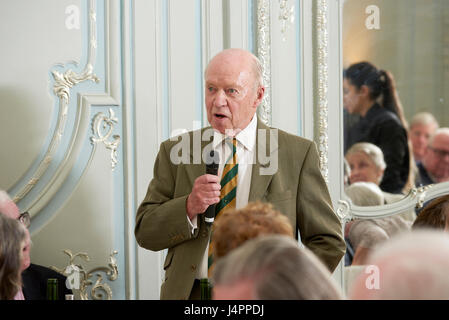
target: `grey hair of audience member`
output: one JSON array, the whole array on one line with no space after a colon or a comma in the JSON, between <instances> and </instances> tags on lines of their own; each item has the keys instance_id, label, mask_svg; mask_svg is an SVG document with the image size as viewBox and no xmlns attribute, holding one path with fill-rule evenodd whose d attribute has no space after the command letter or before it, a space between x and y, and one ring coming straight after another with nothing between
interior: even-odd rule
<instances>
[{"instance_id":1,"label":"grey hair of audience member","mask_svg":"<svg viewBox=\"0 0 449 320\"><path fill-rule=\"evenodd\" d=\"M370 158L376 166L378 168L382 170L385 170L386 166L386 164L382 150L377 146L371 143L365 142L361 142L357 143L352 146L347 150L346 155L348 155L352 153L356 153L360 152L365 154L370 157Z\"/></svg>"},{"instance_id":2,"label":"grey hair of audience member","mask_svg":"<svg viewBox=\"0 0 449 320\"><path fill-rule=\"evenodd\" d=\"M384 204L384 196L382 191L379 186L371 182L355 182L344 189L346 194L356 206L376 206Z\"/></svg>"},{"instance_id":3,"label":"grey hair of audience member","mask_svg":"<svg viewBox=\"0 0 449 320\"><path fill-rule=\"evenodd\" d=\"M420 125L428 125L432 124L436 127L434 128L438 128L439 126L438 122L432 114L428 112L420 112L416 114L415 114L412 119L409 127L411 128L415 125L419 124Z\"/></svg>"},{"instance_id":4,"label":"grey hair of audience member","mask_svg":"<svg viewBox=\"0 0 449 320\"><path fill-rule=\"evenodd\" d=\"M373 278L374 273L368 274L362 273L355 281L349 293L350 299L364 299L399 300L449 299L449 279L448 275L449 265L449 235L441 230L418 230L400 235L392 238L379 247L369 258L368 265L378 267L378 289L373 289L366 285L371 281L367 277Z\"/></svg>"},{"instance_id":5,"label":"grey hair of audience member","mask_svg":"<svg viewBox=\"0 0 449 320\"><path fill-rule=\"evenodd\" d=\"M265 235L247 241L241 246L233 250L226 256L218 260L214 270L213 281L214 285L233 285L242 280L248 280L252 282L255 299L264 300L342 299L343 297L339 289L333 281L330 273L314 254L306 248L300 248L298 242L290 237L282 235Z\"/></svg>"}]
</instances>

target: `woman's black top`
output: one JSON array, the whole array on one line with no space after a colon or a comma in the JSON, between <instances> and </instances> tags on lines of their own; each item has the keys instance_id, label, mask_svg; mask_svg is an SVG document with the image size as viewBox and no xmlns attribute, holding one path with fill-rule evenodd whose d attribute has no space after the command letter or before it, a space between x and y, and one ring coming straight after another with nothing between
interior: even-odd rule
<instances>
[{"instance_id":1,"label":"woman's black top","mask_svg":"<svg viewBox=\"0 0 449 320\"><path fill-rule=\"evenodd\" d=\"M360 120L345 133L345 153L354 144L360 142L368 142L377 146L383 151L386 167L380 187L383 191L393 193L401 193L408 179L410 167L410 157L408 145L407 131L402 125L398 117L392 112L382 107L377 103L368 110L365 116L360 118Z\"/></svg>"}]
</instances>

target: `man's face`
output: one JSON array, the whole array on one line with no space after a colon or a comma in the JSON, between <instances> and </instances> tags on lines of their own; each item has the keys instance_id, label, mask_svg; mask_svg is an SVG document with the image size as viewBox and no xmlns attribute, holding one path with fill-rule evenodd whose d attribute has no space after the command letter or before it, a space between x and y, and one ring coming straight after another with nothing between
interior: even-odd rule
<instances>
[{"instance_id":1,"label":"man's face","mask_svg":"<svg viewBox=\"0 0 449 320\"><path fill-rule=\"evenodd\" d=\"M422 161L425 168L436 180L436 182L440 182L449 181L449 135L443 134L444 133L435 135L433 140L432 145L427 148L424 156Z\"/></svg>"},{"instance_id":2,"label":"man's face","mask_svg":"<svg viewBox=\"0 0 449 320\"><path fill-rule=\"evenodd\" d=\"M355 152L347 155L346 158L351 170L349 179L351 184L357 182L371 182L379 185L381 176L383 175L383 170L378 168L368 155L362 152Z\"/></svg>"},{"instance_id":3,"label":"man's face","mask_svg":"<svg viewBox=\"0 0 449 320\"><path fill-rule=\"evenodd\" d=\"M429 139L432 136L436 129L436 126L433 124L414 124L410 129L410 139L413 147L413 151L415 160L421 161L426 151Z\"/></svg>"},{"instance_id":4,"label":"man's face","mask_svg":"<svg viewBox=\"0 0 449 320\"><path fill-rule=\"evenodd\" d=\"M252 70L252 61L247 55L227 52L218 55L210 62L205 75L205 101L208 120L212 127L222 133L234 136L248 125L256 112L258 106L262 100L264 91L263 86L257 86L255 76Z\"/></svg>"}]
</instances>

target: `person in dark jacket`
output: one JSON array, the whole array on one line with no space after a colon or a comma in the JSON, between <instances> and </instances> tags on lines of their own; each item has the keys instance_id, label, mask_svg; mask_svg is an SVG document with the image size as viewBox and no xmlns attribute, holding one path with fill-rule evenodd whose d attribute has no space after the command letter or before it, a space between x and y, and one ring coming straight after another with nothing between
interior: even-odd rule
<instances>
[{"instance_id":1,"label":"person in dark jacket","mask_svg":"<svg viewBox=\"0 0 449 320\"><path fill-rule=\"evenodd\" d=\"M422 161L417 164L418 172L415 182L417 186L425 186L431 184L449 181L449 128L445 127L437 129L433 136L430 139L423 156Z\"/></svg>"},{"instance_id":2,"label":"person in dark jacket","mask_svg":"<svg viewBox=\"0 0 449 320\"><path fill-rule=\"evenodd\" d=\"M30 216L28 212L20 213L18 206L15 203L4 190L0 190L0 215L4 215L12 219L20 221L24 227L26 238L22 252L22 263L21 267L22 287L13 299L16 300L46 300L47 280L51 278L58 280L58 297L60 300L64 300L66 294L72 294L72 290L68 289L66 285L66 277L59 273L49 268L35 264L31 264L30 259L30 254L31 242L28 228L30 225Z\"/></svg>"},{"instance_id":3,"label":"person in dark jacket","mask_svg":"<svg viewBox=\"0 0 449 320\"><path fill-rule=\"evenodd\" d=\"M345 133L345 152L354 144L360 142L369 142L379 147L385 156L386 167L380 187L384 192L397 193L407 192L413 186L412 167L413 158L408 141L407 124L404 118L402 107L396 91L393 77L390 72L378 69L369 62L361 62L352 65L344 71L344 106L348 113L360 115L360 120Z\"/></svg>"},{"instance_id":4,"label":"person in dark jacket","mask_svg":"<svg viewBox=\"0 0 449 320\"><path fill-rule=\"evenodd\" d=\"M22 282L23 286L22 289L24 296L25 300L47 300L47 279L58 279L58 300L65 300L65 294L73 294L71 290L67 288L66 283L67 278L63 275L49 268L39 265L34 264L30 264L28 268L22 272Z\"/></svg>"}]
</instances>

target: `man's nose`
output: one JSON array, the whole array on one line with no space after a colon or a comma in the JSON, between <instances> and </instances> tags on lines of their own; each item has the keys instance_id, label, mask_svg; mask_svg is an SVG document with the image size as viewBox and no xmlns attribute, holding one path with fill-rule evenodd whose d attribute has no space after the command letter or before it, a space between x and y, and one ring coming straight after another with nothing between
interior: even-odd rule
<instances>
[{"instance_id":1,"label":"man's nose","mask_svg":"<svg viewBox=\"0 0 449 320\"><path fill-rule=\"evenodd\" d=\"M226 101L226 96L224 90L219 90L216 95L214 101L214 105L219 107L224 106L227 104Z\"/></svg>"}]
</instances>

